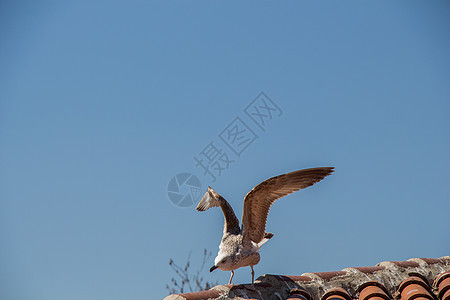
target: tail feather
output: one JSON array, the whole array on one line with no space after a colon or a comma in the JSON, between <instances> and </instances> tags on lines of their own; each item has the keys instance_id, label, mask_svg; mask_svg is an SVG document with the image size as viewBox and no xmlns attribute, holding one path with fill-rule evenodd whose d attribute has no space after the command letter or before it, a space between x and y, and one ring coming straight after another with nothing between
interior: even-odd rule
<instances>
[{"instance_id":1,"label":"tail feather","mask_svg":"<svg viewBox=\"0 0 450 300\"><path fill-rule=\"evenodd\" d=\"M258 244L257 242L257 247L258 249L262 247L261 246L271 239L274 235L273 233L265 233L264 237Z\"/></svg>"},{"instance_id":2,"label":"tail feather","mask_svg":"<svg viewBox=\"0 0 450 300\"><path fill-rule=\"evenodd\" d=\"M275 235L272 233L265 233L264 238L266 239L270 239Z\"/></svg>"}]
</instances>

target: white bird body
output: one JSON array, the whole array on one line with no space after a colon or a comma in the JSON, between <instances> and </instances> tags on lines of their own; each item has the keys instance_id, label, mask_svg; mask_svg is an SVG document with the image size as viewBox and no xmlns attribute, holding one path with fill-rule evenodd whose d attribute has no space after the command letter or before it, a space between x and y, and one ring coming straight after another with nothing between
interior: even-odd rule
<instances>
[{"instance_id":1,"label":"white bird body","mask_svg":"<svg viewBox=\"0 0 450 300\"><path fill-rule=\"evenodd\" d=\"M263 244L273 237L273 234L265 232L265 228L267 217L270 207L276 200L300 189L306 188L321 180L333 172L333 167L324 167L301 170L289 173L270 178L261 183L251 190L244 198L244 207L242 219L242 229L239 225L239 222L235 215L233 210L227 201L210 187L200 201L196 209L200 211L206 210L212 207L221 207L225 218L223 236L219 248L219 252L214 261L214 265L210 270L211 272L217 268L226 271L231 271L230 284L234 275L234 270L241 267L250 266L252 270L252 285L254 281L254 273L253 266L259 263L260 259L259 250Z\"/></svg>"},{"instance_id":2,"label":"white bird body","mask_svg":"<svg viewBox=\"0 0 450 300\"><path fill-rule=\"evenodd\" d=\"M259 248L258 248L247 242L244 243L242 234L236 234L226 233L223 237L221 242L219 246L219 251L215 259L215 266L220 269L224 271L231 271L236 269L240 267L255 265L259 262L260 256L258 252Z\"/></svg>"}]
</instances>

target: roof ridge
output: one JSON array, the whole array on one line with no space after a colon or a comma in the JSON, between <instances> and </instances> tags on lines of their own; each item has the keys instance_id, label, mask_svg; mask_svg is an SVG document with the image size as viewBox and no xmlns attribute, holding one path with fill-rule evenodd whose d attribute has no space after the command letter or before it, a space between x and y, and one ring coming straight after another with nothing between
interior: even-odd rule
<instances>
[{"instance_id":1,"label":"roof ridge","mask_svg":"<svg viewBox=\"0 0 450 300\"><path fill-rule=\"evenodd\" d=\"M398 292L400 285L405 290L412 284L422 284L423 290L431 295L426 297L434 297L433 292L447 293L450 289L446 287L450 278L448 276L441 280L440 285L433 290L431 286L438 276L450 271L450 256L444 256L440 258L412 258L405 261L383 261L374 266L345 268L340 271L305 273L301 275L274 275L268 274L260 276L255 282L254 286L249 284L231 285L219 285L207 291L202 292L173 295L164 298L168 300L183 299L192 300L215 299L248 299L252 298L263 299L285 299L297 291L301 290L310 295L312 299L325 299L337 294L345 298L343 291L347 293L349 297L354 297L360 293L374 293L379 297L401 297L402 290ZM300 299L308 299L300 295Z\"/></svg>"}]
</instances>

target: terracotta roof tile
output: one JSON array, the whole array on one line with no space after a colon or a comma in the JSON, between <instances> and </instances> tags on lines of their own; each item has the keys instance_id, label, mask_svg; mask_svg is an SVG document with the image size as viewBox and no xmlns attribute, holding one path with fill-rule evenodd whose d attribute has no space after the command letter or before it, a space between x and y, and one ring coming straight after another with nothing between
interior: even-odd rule
<instances>
[{"instance_id":1,"label":"terracotta roof tile","mask_svg":"<svg viewBox=\"0 0 450 300\"><path fill-rule=\"evenodd\" d=\"M385 266L394 264L395 265L399 267L406 268L414 267L418 267L421 266L416 262L412 261L389 261L385 262L382 262L377 265L381 266Z\"/></svg>"},{"instance_id":2,"label":"terracotta roof tile","mask_svg":"<svg viewBox=\"0 0 450 300\"><path fill-rule=\"evenodd\" d=\"M424 300L429 299L450 300L450 255L439 258L413 258L406 261L387 261L379 263L375 266L346 268L340 271L312 273L305 273L300 276L276 275L263 275L257 279L254 286L249 284L227 285L219 285L208 291L167 296L166 300L172 300L243 299L283 299L320 300L342 299L347 300L353 299L368 300L386 300L394 298L401 300ZM430 282L434 282L432 289Z\"/></svg>"},{"instance_id":3,"label":"terracotta roof tile","mask_svg":"<svg viewBox=\"0 0 450 300\"><path fill-rule=\"evenodd\" d=\"M340 288L334 288L325 293L325 294L322 298L322 300L336 300L334 299L352 300L352 298L348 292L344 289L339 287Z\"/></svg>"},{"instance_id":4,"label":"terracotta roof tile","mask_svg":"<svg viewBox=\"0 0 450 300\"><path fill-rule=\"evenodd\" d=\"M446 300L450 300L450 270L439 275L436 279L433 285L438 294L438 299Z\"/></svg>"},{"instance_id":5,"label":"terracotta roof tile","mask_svg":"<svg viewBox=\"0 0 450 300\"><path fill-rule=\"evenodd\" d=\"M221 293L219 291L213 290L207 290L209 291L204 291L189 293L185 293L171 296L178 296L177 298L173 298L173 299L177 299L196 300L205 300L219 297Z\"/></svg>"},{"instance_id":6,"label":"terracotta roof tile","mask_svg":"<svg viewBox=\"0 0 450 300\"><path fill-rule=\"evenodd\" d=\"M431 289L427 283L420 277L416 276L409 277L400 284L396 297L398 299L405 300L420 299L418 298L434 300L434 295Z\"/></svg>"},{"instance_id":7,"label":"terracotta roof tile","mask_svg":"<svg viewBox=\"0 0 450 300\"><path fill-rule=\"evenodd\" d=\"M393 298L389 296L389 292L387 290L380 282L376 281L369 281L359 287L358 291L359 295L358 299L361 300L389 300Z\"/></svg>"},{"instance_id":8,"label":"terracotta roof tile","mask_svg":"<svg viewBox=\"0 0 450 300\"><path fill-rule=\"evenodd\" d=\"M408 261L412 261L416 262L420 264L426 264L433 265L431 264L441 263L445 262L445 259L429 258L413 258L408 260Z\"/></svg>"},{"instance_id":9,"label":"terracotta roof tile","mask_svg":"<svg viewBox=\"0 0 450 300\"><path fill-rule=\"evenodd\" d=\"M312 279L310 277L306 276L302 276L282 275L276 275L274 276L279 276L280 280L283 280L288 281L288 280L296 282L299 281L311 281Z\"/></svg>"},{"instance_id":10,"label":"terracotta roof tile","mask_svg":"<svg viewBox=\"0 0 450 300\"><path fill-rule=\"evenodd\" d=\"M308 300L312 300L312 298L310 294L305 290L301 289L299 289L293 288L295 289L290 290L288 299L295 299Z\"/></svg>"},{"instance_id":11,"label":"terracotta roof tile","mask_svg":"<svg viewBox=\"0 0 450 300\"><path fill-rule=\"evenodd\" d=\"M304 275L309 277L316 278L318 277L324 280L329 280L333 278L333 277L342 276L346 275L348 273L344 271L335 271L333 272L326 272L308 273L304 274Z\"/></svg>"},{"instance_id":12,"label":"terracotta roof tile","mask_svg":"<svg viewBox=\"0 0 450 300\"><path fill-rule=\"evenodd\" d=\"M386 268L382 266L373 266L371 267L355 267L344 269L345 270L353 270L351 269L357 270L363 273L370 274L374 273L374 272L383 270Z\"/></svg>"}]
</instances>

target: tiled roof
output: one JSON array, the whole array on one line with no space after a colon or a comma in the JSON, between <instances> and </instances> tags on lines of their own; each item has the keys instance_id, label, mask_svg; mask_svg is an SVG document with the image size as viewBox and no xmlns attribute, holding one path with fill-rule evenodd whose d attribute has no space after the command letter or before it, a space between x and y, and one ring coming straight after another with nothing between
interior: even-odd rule
<instances>
[{"instance_id":1,"label":"tiled roof","mask_svg":"<svg viewBox=\"0 0 450 300\"><path fill-rule=\"evenodd\" d=\"M254 288L251 284L229 285L220 285L206 291L173 295L167 296L165 300L196 300L219 299L274 299L279 300L290 299L313 300L336 300L340 299L347 300L355 299L364 300L386 300L390 299L409 300L450 300L450 256L445 256L438 259L428 258L413 258L406 261L386 261L370 267L355 267L333 272L307 273L297 276L275 275L263 275L255 281Z\"/></svg>"}]
</instances>

